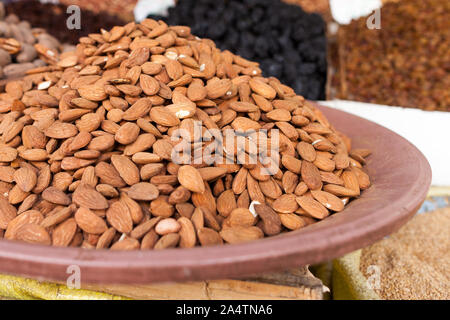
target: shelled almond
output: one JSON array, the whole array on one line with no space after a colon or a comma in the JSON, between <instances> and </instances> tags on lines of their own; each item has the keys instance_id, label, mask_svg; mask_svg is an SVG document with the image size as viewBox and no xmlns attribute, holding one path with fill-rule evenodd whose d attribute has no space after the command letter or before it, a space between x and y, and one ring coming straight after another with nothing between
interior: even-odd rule
<instances>
[{"instance_id":1,"label":"shelled almond","mask_svg":"<svg viewBox=\"0 0 450 320\"><path fill-rule=\"evenodd\" d=\"M75 52L63 55L51 66L32 70L21 80L9 82L1 95L0 120L0 230L6 239L53 245L116 250L181 248L244 242L299 229L344 209L344 205L370 186L370 179L362 168L370 150L351 150L351 140L336 130L316 107L274 78L263 78L257 64L225 51L218 50L211 41L194 37L188 28L147 19L140 24L132 23L80 39ZM230 133L232 142L243 137L244 145L230 143L226 138L221 145L219 135ZM178 150L190 150L186 157L174 158ZM266 133L266 140L255 139L250 133ZM220 156L209 160L204 156L219 151Z\"/></svg>"},{"instance_id":2,"label":"shelled almond","mask_svg":"<svg viewBox=\"0 0 450 320\"><path fill-rule=\"evenodd\" d=\"M60 53L73 50L73 46L60 43L57 39L50 35L45 30L38 28L33 28L27 20L20 21L16 15L12 14L4 16L5 11L4 4L0 2L0 79L16 78L24 75L27 70L46 65L49 62L55 62L55 60Z\"/></svg>"}]
</instances>

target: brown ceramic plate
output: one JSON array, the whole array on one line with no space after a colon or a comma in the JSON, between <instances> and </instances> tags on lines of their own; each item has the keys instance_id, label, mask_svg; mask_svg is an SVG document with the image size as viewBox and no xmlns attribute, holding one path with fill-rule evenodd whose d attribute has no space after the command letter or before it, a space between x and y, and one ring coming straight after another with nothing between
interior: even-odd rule
<instances>
[{"instance_id":1,"label":"brown ceramic plate","mask_svg":"<svg viewBox=\"0 0 450 320\"><path fill-rule=\"evenodd\" d=\"M159 251L143 251L121 252L87 250L78 248L56 248L0 240L0 273L12 274L42 279L64 281L68 278L67 268L72 265L79 266L81 271L81 281L85 283L141 283L236 278L329 260L370 244L395 231L409 219L418 209L425 198L431 182L431 169L425 158L412 144L393 132L374 123L346 113L325 107L320 107L336 128L352 137L354 148L369 148L374 152L368 159L366 168L372 180L372 186L363 192L360 198L351 202L344 211L333 215L327 219L298 231L245 244L189 249L171 249Z\"/></svg>"}]
</instances>

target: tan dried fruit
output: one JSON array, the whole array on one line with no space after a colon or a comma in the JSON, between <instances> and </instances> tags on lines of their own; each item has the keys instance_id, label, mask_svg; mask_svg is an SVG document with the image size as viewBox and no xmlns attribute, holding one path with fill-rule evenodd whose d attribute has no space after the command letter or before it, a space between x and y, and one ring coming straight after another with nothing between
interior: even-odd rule
<instances>
[{"instance_id":1,"label":"tan dried fruit","mask_svg":"<svg viewBox=\"0 0 450 320\"><path fill-rule=\"evenodd\" d=\"M42 197L43 199L55 204L68 206L71 202L71 200L69 196L62 191L58 189L55 187L49 187L42 191Z\"/></svg>"},{"instance_id":2,"label":"tan dried fruit","mask_svg":"<svg viewBox=\"0 0 450 320\"><path fill-rule=\"evenodd\" d=\"M106 216L108 223L118 231L122 233L127 233L131 232L133 227L133 223L130 212L125 204L120 201L116 201L108 208L106 212Z\"/></svg>"},{"instance_id":3,"label":"tan dried fruit","mask_svg":"<svg viewBox=\"0 0 450 320\"><path fill-rule=\"evenodd\" d=\"M195 246L196 242L196 234L193 223L188 218L184 217L181 217L177 220L181 227L179 231L180 239L179 246L182 248L191 248Z\"/></svg>"},{"instance_id":4,"label":"tan dried fruit","mask_svg":"<svg viewBox=\"0 0 450 320\"><path fill-rule=\"evenodd\" d=\"M121 177L127 184L131 186L139 183L140 179L139 170L137 167L128 157L119 155L113 155L111 158L111 162Z\"/></svg>"},{"instance_id":5,"label":"tan dried fruit","mask_svg":"<svg viewBox=\"0 0 450 320\"><path fill-rule=\"evenodd\" d=\"M295 214L291 213L287 214L280 214L279 217L283 226L288 229L293 231L301 228L306 226L307 224L305 220L301 217Z\"/></svg>"},{"instance_id":6,"label":"tan dried fruit","mask_svg":"<svg viewBox=\"0 0 450 320\"><path fill-rule=\"evenodd\" d=\"M219 245L223 243L223 241L221 235L216 231L210 228L202 228L198 229L197 234L201 246L208 246Z\"/></svg>"},{"instance_id":7,"label":"tan dried fruit","mask_svg":"<svg viewBox=\"0 0 450 320\"><path fill-rule=\"evenodd\" d=\"M53 230L52 235L52 244L55 246L60 246L65 247L69 246L71 242L74 237L77 230L77 224L73 218L69 218L60 224Z\"/></svg>"},{"instance_id":8,"label":"tan dried fruit","mask_svg":"<svg viewBox=\"0 0 450 320\"><path fill-rule=\"evenodd\" d=\"M328 216L329 214L328 210L319 202L308 196L302 196L296 198L297 202L303 210L305 210L307 213L313 217L318 219L322 219Z\"/></svg>"},{"instance_id":9,"label":"tan dried fruit","mask_svg":"<svg viewBox=\"0 0 450 320\"><path fill-rule=\"evenodd\" d=\"M92 187L82 182L75 190L72 197L72 201L76 204L81 207L85 207L89 209L97 209L95 210L107 209L109 206L107 200L98 192Z\"/></svg>"},{"instance_id":10,"label":"tan dried fruit","mask_svg":"<svg viewBox=\"0 0 450 320\"><path fill-rule=\"evenodd\" d=\"M315 165L307 161L303 161L302 163L301 172L301 176L303 181L305 182L309 189L314 190L316 190L322 188L322 179L319 171Z\"/></svg>"},{"instance_id":11,"label":"tan dried fruit","mask_svg":"<svg viewBox=\"0 0 450 320\"><path fill-rule=\"evenodd\" d=\"M49 234L44 227L34 224L29 223L24 225L17 229L15 239L31 243L46 245L51 245L51 239Z\"/></svg>"},{"instance_id":12,"label":"tan dried fruit","mask_svg":"<svg viewBox=\"0 0 450 320\"><path fill-rule=\"evenodd\" d=\"M231 227L240 226L245 226L243 227L251 226L255 224L257 220L257 216L253 215L253 214L249 209L243 208L237 208L233 210L232 210L229 215L225 220L224 222L227 226Z\"/></svg>"},{"instance_id":13,"label":"tan dried fruit","mask_svg":"<svg viewBox=\"0 0 450 320\"><path fill-rule=\"evenodd\" d=\"M76 212L74 216L76 222L79 227L84 231L91 234L102 234L108 229L105 221L87 208L81 207Z\"/></svg>"},{"instance_id":14,"label":"tan dried fruit","mask_svg":"<svg viewBox=\"0 0 450 320\"><path fill-rule=\"evenodd\" d=\"M351 140L333 127L319 109L276 79L262 77L258 64L217 48L212 42L192 36L189 27L171 27L161 21L146 19L140 24L132 23L81 38L76 51L61 53L40 44L34 45L39 57L51 65L30 70L24 79L7 83L0 104L0 181L0 237L63 246L119 250L182 248L248 241L281 233L283 228L296 230L343 209L348 202L370 186L370 179L362 169L370 152L364 149L351 150ZM205 157L219 150L223 143L222 159ZM5 49L16 48L13 42L4 40Z\"/></svg>"},{"instance_id":15,"label":"tan dried fruit","mask_svg":"<svg viewBox=\"0 0 450 320\"><path fill-rule=\"evenodd\" d=\"M225 191L221 193L219 197L217 199L217 211L224 217L228 217L231 212L237 207L236 199L234 194L232 190L225 190Z\"/></svg>"},{"instance_id":16,"label":"tan dried fruit","mask_svg":"<svg viewBox=\"0 0 450 320\"><path fill-rule=\"evenodd\" d=\"M329 209L338 212L343 210L344 208L344 202L333 194L324 191L316 190L312 190L311 192L312 196L324 206Z\"/></svg>"},{"instance_id":17,"label":"tan dried fruit","mask_svg":"<svg viewBox=\"0 0 450 320\"><path fill-rule=\"evenodd\" d=\"M291 194L284 194L273 202L272 204L272 208L276 211L280 213L292 213L296 211L298 207L298 204L297 204L295 195Z\"/></svg>"},{"instance_id":18,"label":"tan dried fruit","mask_svg":"<svg viewBox=\"0 0 450 320\"><path fill-rule=\"evenodd\" d=\"M36 171L34 171L28 167L22 167L14 172L14 180L19 187L25 192L30 192L35 186L37 182L37 176L35 172Z\"/></svg>"},{"instance_id":19,"label":"tan dried fruit","mask_svg":"<svg viewBox=\"0 0 450 320\"><path fill-rule=\"evenodd\" d=\"M254 207L256 214L261 218L262 222L263 230L266 235L271 236L279 234L281 231L281 221L279 215L270 207L266 205L262 204L255 204Z\"/></svg>"},{"instance_id":20,"label":"tan dried fruit","mask_svg":"<svg viewBox=\"0 0 450 320\"><path fill-rule=\"evenodd\" d=\"M8 226L9 222L10 222L16 217L17 211L15 207L11 205L5 197L1 196L0 197L0 229L6 229Z\"/></svg>"},{"instance_id":21,"label":"tan dried fruit","mask_svg":"<svg viewBox=\"0 0 450 320\"><path fill-rule=\"evenodd\" d=\"M141 182L133 185L130 187L127 193L129 197L135 200L142 201L151 201L159 197L159 191L156 186L150 183Z\"/></svg>"},{"instance_id":22,"label":"tan dried fruit","mask_svg":"<svg viewBox=\"0 0 450 320\"><path fill-rule=\"evenodd\" d=\"M263 232L259 228L252 226L248 227L236 226L237 227L228 228L221 231L220 235L226 243L234 244L246 242L259 239L264 237Z\"/></svg>"},{"instance_id":23,"label":"tan dried fruit","mask_svg":"<svg viewBox=\"0 0 450 320\"><path fill-rule=\"evenodd\" d=\"M187 189L193 192L200 193L204 193L205 189L204 183L201 175L198 171L198 170L191 166L187 165L180 167L177 174L178 180L182 186L183 186Z\"/></svg>"}]
</instances>

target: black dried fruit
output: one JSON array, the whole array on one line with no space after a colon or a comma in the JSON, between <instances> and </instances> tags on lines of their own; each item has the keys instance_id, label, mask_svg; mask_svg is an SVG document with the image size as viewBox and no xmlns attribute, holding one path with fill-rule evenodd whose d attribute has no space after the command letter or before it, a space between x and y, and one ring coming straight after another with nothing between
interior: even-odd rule
<instances>
[{"instance_id":1,"label":"black dried fruit","mask_svg":"<svg viewBox=\"0 0 450 320\"><path fill-rule=\"evenodd\" d=\"M187 25L191 27L192 33L200 37L213 39L219 48L230 50L246 58L259 62L265 76L273 76L278 78L284 83L294 88L298 94L312 100L318 100L325 99L325 89L327 72L325 22L319 14L305 12L300 6L287 4L278 0L180 0L175 7L169 9L169 17L149 16L154 19L161 19L172 25Z\"/></svg>"}]
</instances>

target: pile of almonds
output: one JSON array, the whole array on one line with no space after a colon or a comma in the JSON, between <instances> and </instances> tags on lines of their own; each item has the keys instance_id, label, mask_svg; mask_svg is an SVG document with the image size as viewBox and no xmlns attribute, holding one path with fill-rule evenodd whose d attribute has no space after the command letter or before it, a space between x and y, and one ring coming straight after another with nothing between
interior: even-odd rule
<instances>
[{"instance_id":1,"label":"pile of almonds","mask_svg":"<svg viewBox=\"0 0 450 320\"><path fill-rule=\"evenodd\" d=\"M69 45L63 45L55 38L48 34L45 30L38 28L32 28L29 22L25 21L20 21L16 15L12 14L5 17L4 3L0 2L0 79L5 78L16 78L24 75L27 70L43 66L50 62L56 62L59 52L70 51L74 50L73 46Z\"/></svg>"},{"instance_id":2,"label":"pile of almonds","mask_svg":"<svg viewBox=\"0 0 450 320\"><path fill-rule=\"evenodd\" d=\"M351 151L351 140L335 130L317 108L274 78L263 78L257 64L225 51L218 50L212 41L195 37L184 26L167 26L164 22L147 19L140 24L130 23L81 38L75 52L61 54L56 64L31 70L22 80L9 82L0 98L0 237L48 245L120 250L205 246L248 241L299 229L342 210L347 203L370 185L369 176L361 170L370 151L361 149ZM248 145L260 143L247 136L244 151L224 146L227 163L195 161L190 164L176 164L171 152L182 143L174 137L178 128L189 132L186 144L190 150L205 150L212 144L213 131L233 130L237 136L243 132L269 130L268 144L279 145L279 152L268 154L269 159L278 164L271 174L262 174L267 165L249 160ZM203 141L193 135L195 123L200 122L202 135L211 141ZM244 160L238 163L239 151L245 153ZM276 142L271 133L279 129Z\"/></svg>"}]
</instances>

